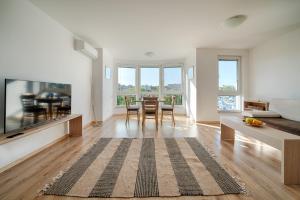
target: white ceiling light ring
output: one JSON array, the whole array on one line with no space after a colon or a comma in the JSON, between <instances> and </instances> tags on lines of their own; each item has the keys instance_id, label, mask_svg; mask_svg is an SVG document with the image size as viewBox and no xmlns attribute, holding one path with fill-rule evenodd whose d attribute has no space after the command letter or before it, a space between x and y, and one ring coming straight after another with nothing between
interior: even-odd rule
<instances>
[{"instance_id":1,"label":"white ceiling light ring","mask_svg":"<svg viewBox=\"0 0 300 200\"><path fill-rule=\"evenodd\" d=\"M144 55L148 57L152 57L156 54L154 52L150 51L147 52L146 51Z\"/></svg>"},{"instance_id":2,"label":"white ceiling light ring","mask_svg":"<svg viewBox=\"0 0 300 200\"><path fill-rule=\"evenodd\" d=\"M247 15L236 15L234 16L233 16L225 20L224 25L231 28L234 28L240 25L247 19Z\"/></svg>"}]
</instances>

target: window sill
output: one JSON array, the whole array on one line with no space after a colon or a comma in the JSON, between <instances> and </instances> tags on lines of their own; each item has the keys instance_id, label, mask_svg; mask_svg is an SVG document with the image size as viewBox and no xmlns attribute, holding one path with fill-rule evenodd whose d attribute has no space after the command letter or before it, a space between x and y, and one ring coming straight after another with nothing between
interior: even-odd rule
<instances>
[{"instance_id":1,"label":"window sill","mask_svg":"<svg viewBox=\"0 0 300 200\"><path fill-rule=\"evenodd\" d=\"M115 107L113 108L117 109L122 108L126 108L126 106L124 105L115 105ZM175 108L184 108L184 105L174 105Z\"/></svg>"},{"instance_id":2,"label":"window sill","mask_svg":"<svg viewBox=\"0 0 300 200\"><path fill-rule=\"evenodd\" d=\"M126 106L124 105L117 105L113 108L119 109L117 108L126 108Z\"/></svg>"},{"instance_id":3,"label":"window sill","mask_svg":"<svg viewBox=\"0 0 300 200\"><path fill-rule=\"evenodd\" d=\"M240 113L243 111L239 110L219 110L216 112L221 113Z\"/></svg>"}]
</instances>

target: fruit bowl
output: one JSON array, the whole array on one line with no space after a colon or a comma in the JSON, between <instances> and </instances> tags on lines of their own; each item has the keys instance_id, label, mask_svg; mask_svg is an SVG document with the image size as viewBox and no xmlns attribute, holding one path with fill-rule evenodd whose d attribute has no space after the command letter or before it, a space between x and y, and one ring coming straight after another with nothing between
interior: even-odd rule
<instances>
[{"instance_id":1,"label":"fruit bowl","mask_svg":"<svg viewBox=\"0 0 300 200\"><path fill-rule=\"evenodd\" d=\"M257 119L253 118L245 118L244 122L245 122L246 125L256 127L262 127L266 124L265 123Z\"/></svg>"},{"instance_id":2,"label":"fruit bowl","mask_svg":"<svg viewBox=\"0 0 300 200\"><path fill-rule=\"evenodd\" d=\"M246 125L254 127L262 127L266 124L265 123L259 124L261 125L255 124L245 123Z\"/></svg>"}]
</instances>

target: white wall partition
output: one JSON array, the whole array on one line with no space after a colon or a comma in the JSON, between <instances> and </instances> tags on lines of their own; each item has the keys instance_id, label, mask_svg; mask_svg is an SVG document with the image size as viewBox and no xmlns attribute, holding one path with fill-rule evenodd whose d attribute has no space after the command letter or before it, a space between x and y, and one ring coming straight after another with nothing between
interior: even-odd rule
<instances>
[{"instance_id":1,"label":"white wall partition","mask_svg":"<svg viewBox=\"0 0 300 200\"><path fill-rule=\"evenodd\" d=\"M113 74L115 73L114 64L114 59L112 55L104 48L103 51L103 86L102 84L103 90L103 113L102 120L104 121L111 117L113 114L114 102L114 98L113 91L114 87ZM108 71L109 69L110 71L110 78L106 77L105 73L106 67Z\"/></svg>"},{"instance_id":2,"label":"white wall partition","mask_svg":"<svg viewBox=\"0 0 300 200\"><path fill-rule=\"evenodd\" d=\"M93 61L93 68L92 83L93 81L92 90L92 98L93 120L100 121L104 121L111 117L113 113L113 99L114 101L113 94L113 83L114 63L112 55L106 49L102 48L97 48L98 54L98 58ZM111 75L110 79L106 78L105 69L110 67L111 71Z\"/></svg>"},{"instance_id":3,"label":"white wall partition","mask_svg":"<svg viewBox=\"0 0 300 200\"><path fill-rule=\"evenodd\" d=\"M219 116L223 113L218 112L217 105L217 100L219 91L218 88L218 60L219 56L237 56L241 57L241 95L243 98L247 98L247 90L248 58L248 50L222 49L204 49L198 48L196 52L196 69L197 83L196 87L197 93L197 121L219 121Z\"/></svg>"},{"instance_id":4,"label":"white wall partition","mask_svg":"<svg viewBox=\"0 0 300 200\"><path fill-rule=\"evenodd\" d=\"M6 1L0 1L0 31L1 35L0 40L0 112L0 126L3 131L4 99L4 78L9 78L64 83L68 83L72 84L72 112L83 114L84 125L88 123L92 120L91 109L91 59L73 50L73 34L37 8L29 1L8 0ZM0 168L52 142L61 137L65 134L65 129L63 125L50 130L35 134L15 140L13 144L8 143L0 145Z\"/></svg>"},{"instance_id":5,"label":"white wall partition","mask_svg":"<svg viewBox=\"0 0 300 200\"><path fill-rule=\"evenodd\" d=\"M186 83L185 89L186 109L186 113L191 119L196 120L197 110L197 97L196 82L197 78L196 69L196 49L195 49L188 55L185 61L185 85ZM189 70L192 70L193 75L192 78L188 76Z\"/></svg>"}]
</instances>

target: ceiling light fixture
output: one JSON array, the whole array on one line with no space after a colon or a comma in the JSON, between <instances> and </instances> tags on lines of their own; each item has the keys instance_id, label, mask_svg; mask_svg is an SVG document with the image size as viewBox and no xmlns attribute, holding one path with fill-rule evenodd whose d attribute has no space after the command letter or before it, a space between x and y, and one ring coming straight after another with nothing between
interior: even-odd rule
<instances>
[{"instance_id":1,"label":"ceiling light fixture","mask_svg":"<svg viewBox=\"0 0 300 200\"><path fill-rule=\"evenodd\" d=\"M227 19L226 19L224 23L227 27L234 28L242 24L247 18L247 16L245 15L236 15L231 17Z\"/></svg>"},{"instance_id":2,"label":"ceiling light fixture","mask_svg":"<svg viewBox=\"0 0 300 200\"><path fill-rule=\"evenodd\" d=\"M144 55L149 57L153 57L154 56L154 52L148 51L150 52L146 52Z\"/></svg>"}]
</instances>

